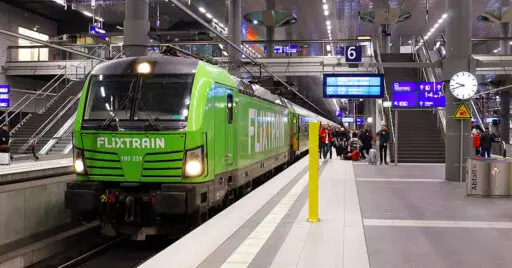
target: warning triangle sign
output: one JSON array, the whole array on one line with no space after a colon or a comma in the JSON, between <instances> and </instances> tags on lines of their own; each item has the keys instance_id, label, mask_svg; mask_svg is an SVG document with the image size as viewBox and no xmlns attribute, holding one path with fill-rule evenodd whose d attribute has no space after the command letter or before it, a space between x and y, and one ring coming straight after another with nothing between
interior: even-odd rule
<instances>
[{"instance_id":1,"label":"warning triangle sign","mask_svg":"<svg viewBox=\"0 0 512 268\"><path fill-rule=\"evenodd\" d=\"M456 112L453 117L455 119L463 119L461 120L468 119L472 119L472 116L468 108L465 103L461 103L458 108Z\"/></svg>"}]
</instances>

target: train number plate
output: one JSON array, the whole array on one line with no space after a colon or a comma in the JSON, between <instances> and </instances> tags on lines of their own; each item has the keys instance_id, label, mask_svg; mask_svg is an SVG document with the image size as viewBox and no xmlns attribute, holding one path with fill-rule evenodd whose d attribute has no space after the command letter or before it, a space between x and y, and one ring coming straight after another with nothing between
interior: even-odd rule
<instances>
[{"instance_id":1,"label":"train number plate","mask_svg":"<svg viewBox=\"0 0 512 268\"><path fill-rule=\"evenodd\" d=\"M123 162L139 162L143 160L142 157L143 156L122 156L121 159Z\"/></svg>"}]
</instances>

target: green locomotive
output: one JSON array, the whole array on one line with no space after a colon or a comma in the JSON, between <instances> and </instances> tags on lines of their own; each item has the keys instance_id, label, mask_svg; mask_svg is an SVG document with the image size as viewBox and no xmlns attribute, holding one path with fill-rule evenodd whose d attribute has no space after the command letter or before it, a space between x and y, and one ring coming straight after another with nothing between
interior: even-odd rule
<instances>
[{"instance_id":1,"label":"green locomotive","mask_svg":"<svg viewBox=\"0 0 512 268\"><path fill-rule=\"evenodd\" d=\"M148 233L162 232L166 223L181 216L205 220L209 208L225 205L250 190L256 179L267 178L268 174L291 163L308 151L307 122L312 120L333 123L267 91L262 87L248 84L230 75L225 69L192 59L176 57L135 57L111 61L97 66L90 74L84 86L77 113L73 136L74 152L74 165L78 180L69 184L65 196L65 206L76 215L97 217L117 231L130 232L146 227Z\"/></svg>"}]
</instances>

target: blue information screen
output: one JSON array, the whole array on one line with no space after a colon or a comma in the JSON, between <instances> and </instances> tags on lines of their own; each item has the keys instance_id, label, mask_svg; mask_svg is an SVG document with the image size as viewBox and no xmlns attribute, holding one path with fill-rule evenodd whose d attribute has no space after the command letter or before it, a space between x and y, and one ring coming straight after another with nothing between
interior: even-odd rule
<instances>
[{"instance_id":1,"label":"blue information screen","mask_svg":"<svg viewBox=\"0 0 512 268\"><path fill-rule=\"evenodd\" d=\"M384 94L384 78L382 74L324 74L323 87L324 98L382 98Z\"/></svg>"},{"instance_id":2,"label":"blue information screen","mask_svg":"<svg viewBox=\"0 0 512 268\"><path fill-rule=\"evenodd\" d=\"M442 90L443 86L442 82L394 82L392 88L392 104L393 108L431 108L446 107L446 100Z\"/></svg>"},{"instance_id":3,"label":"blue information screen","mask_svg":"<svg viewBox=\"0 0 512 268\"><path fill-rule=\"evenodd\" d=\"M0 85L0 108L9 108L10 106L10 86L8 85Z\"/></svg>"}]
</instances>

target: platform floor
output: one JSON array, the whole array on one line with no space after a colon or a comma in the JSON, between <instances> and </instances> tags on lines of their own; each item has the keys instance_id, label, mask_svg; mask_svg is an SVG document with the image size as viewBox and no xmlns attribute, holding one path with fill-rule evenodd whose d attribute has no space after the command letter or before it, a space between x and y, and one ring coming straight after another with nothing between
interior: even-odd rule
<instances>
[{"instance_id":1,"label":"platform floor","mask_svg":"<svg viewBox=\"0 0 512 268\"><path fill-rule=\"evenodd\" d=\"M9 165L0 165L0 176L8 174L24 172L28 172L49 169L72 166L73 162L73 157L67 158L47 160L34 161L30 160L19 161L13 162Z\"/></svg>"},{"instance_id":2,"label":"platform floor","mask_svg":"<svg viewBox=\"0 0 512 268\"><path fill-rule=\"evenodd\" d=\"M512 256L509 252L512 247L512 199L491 199L466 197L464 183L444 181L444 164L406 164L398 166L371 166L366 163L335 160L321 162L320 197L320 223L307 223L307 162L302 160L281 174L231 207L148 261L140 267L281 267L386 267L465 267L512 267Z\"/></svg>"}]
</instances>

